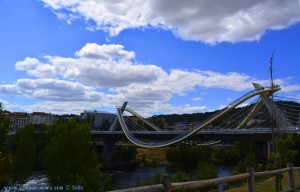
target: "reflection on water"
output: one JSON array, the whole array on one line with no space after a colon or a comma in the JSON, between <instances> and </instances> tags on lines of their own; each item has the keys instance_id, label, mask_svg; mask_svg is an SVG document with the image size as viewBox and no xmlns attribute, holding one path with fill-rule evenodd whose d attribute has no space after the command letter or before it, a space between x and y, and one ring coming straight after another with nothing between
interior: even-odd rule
<instances>
[{"instance_id":1,"label":"reflection on water","mask_svg":"<svg viewBox=\"0 0 300 192\"><path fill-rule=\"evenodd\" d=\"M158 166L139 168L139 167L132 170L110 172L110 175L112 175L114 187L116 189L122 189L135 187L138 183L148 179L150 179L161 173L166 173L174 175L181 169L179 168L169 168L163 165L158 165ZM21 184L18 191L28 191L27 188L34 186L48 186L47 179L45 175L41 172L34 172L33 174L27 182L23 184ZM232 168L220 165L216 165L217 173L218 177L223 177L231 175ZM195 178L195 170L190 170L189 173ZM221 192L224 186L224 185L220 184L218 187ZM33 190L39 192L44 192L49 190ZM11 192L16 190L2 190L5 192Z\"/></svg>"},{"instance_id":2,"label":"reflection on water","mask_svg":"<svg viewBox=\"0 0 300 192\"><path fill-rule=\"evenodd\" d=\"M33 172L32 176L24 183L22 184L17 184L9 186L5 186L5 188L1 191L6 192L23 191L28 191L43 192L48 191L47 188L48 187L49 187L46 176L41 172Z\"/></svg>"},{"instance_id":3,"label":"reflection on water","mask_svg":"<svg viewBox=\"0 0 300 192\"><path fill-rule=\"evenodd\" d=\"M152 178L156 175L162 173L166 173L174 175L181 169L177 168L167 168L167 167L163 165L159 165L154 167L139 168L129 171L116 171L113 175L113 181L115 189L122 189L135 187L137 183ZM223 177L232 175L231 174L232 168L220 165L216 165L216 168L218 177ZM195 177L195 170L191 170L187 171L194 177ZM218 187L221 191L225 185L221 183Z\"/></svg>"},{"instance_id":4,"label":"reflection on water","mask_svg":"<svg viewBox=\"0 0 300 192\"><path fill-rule=\"evenodd\" d=\"M233 167L228 167L220 165L218 165L216 166L217 172L217 174L219 178L222 177L231 176L232 168ZM227 184L225 184L219 184L218 188L221 192L223 189L226 185Z\"/></svg>"},{"instance_id":5,"label":"reflection on water","mask_svg":"<svg viewBox=\"0 0 300 192\"><path fill-rule=\"evenodd\" d=\"M143 181L147 179L153 178L156 174L163 173L171 173L169 172L168 172L166 166L154 166L156 167L137 168L135 170L129 171L117 171L113 176L113 181L115 189L119 189L130 188L135 187L137 183Z\"/></svg>"}]
</instances>

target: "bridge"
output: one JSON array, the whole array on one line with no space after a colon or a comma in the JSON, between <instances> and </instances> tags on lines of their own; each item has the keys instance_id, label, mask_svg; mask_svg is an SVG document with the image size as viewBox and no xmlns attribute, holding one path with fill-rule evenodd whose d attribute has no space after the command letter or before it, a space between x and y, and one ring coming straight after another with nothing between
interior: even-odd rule
<instances>
[{"instance_id":1,"label":"bridge","mask_svg":"<svg viewBox=\"0 0 300 192\"><path fill-rule=\"evenodd\" d=\"M298 135L299 114L300 104L297 102L287 102L280 100L271 100L271 96L281 88L277 85L270 87L263 87L257 83L252 83L255 89L245 94L211 116L207 119L197 124L189 130L183 131L171 131L163 130L128 107L126 101L121 107L117 107L117 116L111 126L105 130L98 130L94 129L92 132L94 138L104 138L118 140L122 140L125 138L134 144L141 147L150 148L164 147L187 140L198 140L206 142L212 139L212 143L216 143L216 140L224 141L235 140L257 140L261 141L272 140L275 134L292 132ZM209 126L217 127L219 130L208 130Z\"/></svg>"},{"instance_id":2,"label":"bridge","mask_svg":"<svg viewBox=\"0 0 300 192\"><path fill-rule=\"evenodd\" d=\"M270 151L270 142L281 133L294 133L297 143L300 143L300 139L298 127L300 123L299 116L300 104L296 101L286 98L274 96L274 94L281 89L278 85L271 87L264 87L257 83L253 83L254 89L240 97L222 109L217 111L208 118L196 123L193 127L188 130L180 131L168 130L164 130L157 126L147 119L143 117L133 110L127 107L127 101L121 107L116 107L117 115L113 123L105 128L100 129L96 127L91 132L95 141L102 139L104 146L104 159L109 159L109 156L113 153L116 142L126 140L140 147L151 148L165 147L171 145L182 142L196 143L202 145L210 145L222 142L243 140L244 141L255 141L264 151Z\"/></svg>"},{"instance_id":3,"label":"bridge","mask_svg":"<svg viewBox=\"0 0 300 192\"><path fill-rule=\"evenodd\" d=\"M116 142L126 140L140 147L151 148L165 147L171 145L182 142L193 142L199 144L207 145L219 143L225 141L235 141L239 140L250 141L265 142L270 141L276 137L281 133L293 133L296 137L296 142L300 143L300 139L298 127L300 124L300 104L296 101L284 97L274 96L274 94L281 89L278 85L271 87L263 87L257 83L253 83L254 89L240 97L222 109L218 110L208 118L196 123L193 127L188 130L181 131L165 130L157 126L147 119L143 117L133 110L127 107L127 101L121 107L116 107L117 115L113 122L104 128L99 128L103 126L93 126L91 132L95 142L102 140L104 144L104 157L109 159L109 156L113 153Z\"/></svg>"},{"instance_id":4,"label":"bridge","mask_svg":"<svg viewBox=\"0 0 300 192\"><path fill-rule=\"evenodd\" d=\"M255 129L241 129L237 130L233 129L215 130L203 130L189 137L187 141L192 143L201 145L210 144L222 141L222 142L243 141L247 141L266 142L272 140L272 130L269 128L257 128ZM161 132L155 131L131 131L131 133L137 137L145 139L150 139L154 137L165 140L171 139L185 133L182 131L159 131ZM95 140L98 138L103 138L115 140L120 141L129 141L123 131L91 131L92 135ZM287 128L284 130L279 130L278 133L283 134L290 133L295 134L294 140L300 143L300 131L294 128Z\"/></svg>"}]
</instances>

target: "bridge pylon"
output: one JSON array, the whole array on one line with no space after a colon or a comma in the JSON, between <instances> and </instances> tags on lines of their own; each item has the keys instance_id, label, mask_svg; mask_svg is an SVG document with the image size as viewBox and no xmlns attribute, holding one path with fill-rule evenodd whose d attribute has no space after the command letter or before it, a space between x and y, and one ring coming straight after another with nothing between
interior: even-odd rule
<instances>
[{"instance_id":1,"label":"bridge pylon","mask_svg":"<svg viewBox=\"0 0 300 192\"><path fill-rule=\"evenodd\" d=\"M115 152L116 144L116 140L115 140L111 138L106 138L108 139L104 139L103 148L103 160L104 162L108 162L112 160L111 159L113 155ZM112 124L109 129L109 131L116 131L119 123L118 117L115 117L115 118ZM122 113L123 113L125 109L128 102L124 102L121 108Z\"/></svg>"},{"instance_id":2,"label":"bridge pylon","mask_svg":"<svg viewBox=\"0 0 300 192\"><path fill-rule=\"evenodd\" d=\"M289 127L292 127L291 123L289 121L283 113L273 101L269 98L270 94L274 94L272 92L270 93L260 93L260 97L270 114L274 114L271 116L276 123L277 127L280 129L285 129ZM252 83L256 90L259 91L263 90L265 88L260 85L261 84L256 83ZM281 89L280 88L277 84L274 88L274 92L275 92Z\"/></svg>"}]
</instances>

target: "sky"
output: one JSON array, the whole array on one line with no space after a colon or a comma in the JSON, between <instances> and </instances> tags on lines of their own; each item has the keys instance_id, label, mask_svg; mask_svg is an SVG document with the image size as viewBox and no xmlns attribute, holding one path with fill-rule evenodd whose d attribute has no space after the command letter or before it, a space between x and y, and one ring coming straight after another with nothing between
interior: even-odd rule
<instances>
[{"instance_id":1,"label":"sky","mask_svg":"<svg viewBox=\"0 0 300 192\"><path fill-rule=\"evenodd\" d=\"M300 99L300 2L296 0L186 0L133 0L113 1L91 0L87 1L75 0L1 0L0 5L0 98L5 110L29 112L40 111L58 114L78 114L86 110L97 110L115 112L115 106L120 106L125 101L129 101L128 106L143 115L195 113L214 110L226 105L253 89L252 82L260 83L265 86L270 85L269 60L274 51L273 65L276 82L282 88L278 95Z\"/></svg>"}]
</instances>

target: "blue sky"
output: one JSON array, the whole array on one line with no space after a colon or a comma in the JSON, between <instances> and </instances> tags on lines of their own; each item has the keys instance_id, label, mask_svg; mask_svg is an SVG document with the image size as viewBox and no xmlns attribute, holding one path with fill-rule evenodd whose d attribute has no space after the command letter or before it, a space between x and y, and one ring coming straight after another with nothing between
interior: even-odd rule
<instances>
[{"instance_id":1,"label":"blue sky","mask_svg":"<svg viewBox=\"0 0 300 192\"><path fill-rule=\"evenodd\" d=\"M79 113L86 109L106 110L114 112L114 106L121 105L123 101L129 101L129 106L144 115L178 113L192 113L213 110L228 104L253 88L250 82L258 82L264 85L269 84L269 58L275 50L274 64L276 81L282 88L280 95L300 98L299 54L300 50L300 10L299 1L293 0L276 1L270 0L257 1L249 0L202 1L146 0L122 1L118 3L114 1L44 0L20 0L16 1L2 0L0 4L0 40L1 44L0 59L0 97L5 109L12 111L42 111L56 113Z\"/></svg>"}]
</instances>

